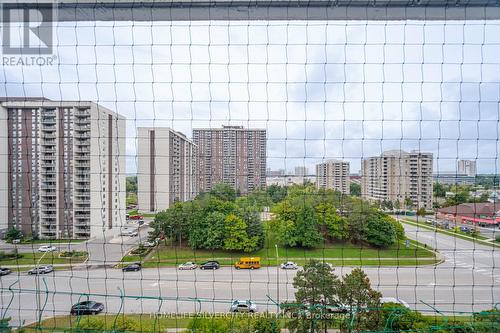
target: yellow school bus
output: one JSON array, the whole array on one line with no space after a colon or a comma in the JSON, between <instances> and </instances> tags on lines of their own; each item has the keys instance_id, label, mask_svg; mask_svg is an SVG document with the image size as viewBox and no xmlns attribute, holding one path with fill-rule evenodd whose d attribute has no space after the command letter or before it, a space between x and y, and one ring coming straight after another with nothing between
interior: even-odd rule
<instances>
[{"instance_id":1,"label":"yellow school bus","mask_svg":"<svg viewBox=\"0 0 500 333\"><path fill-rule=\"evenodd\" d=\"M234 267L237 269L257 269L261 267L260 257L241 257L239 261L235 263Z\"/></svg>"}]
</instances>

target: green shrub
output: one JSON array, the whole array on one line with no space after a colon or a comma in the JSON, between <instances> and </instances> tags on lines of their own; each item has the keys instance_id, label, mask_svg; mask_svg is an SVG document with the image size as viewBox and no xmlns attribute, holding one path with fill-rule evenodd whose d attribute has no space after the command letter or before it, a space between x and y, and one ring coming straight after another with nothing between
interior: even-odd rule
<instances>
[{"instance_id":1,"label":"green shrub","mask_svg":"<svg viewBox=\"0 0 500 333\"><path fill-rule=\"evenodd\" d=\"M116 320L116 322L112 324L111 328L115 331L120 332L135 331L139 331L139 326L137 322L124 316L119 316Z\"/></svg>"},{"instance_id":2,"label":"green shrub","mask_svg":"<svg viewBox=\"0 0 500 333\"><path fill-rule=\"evenodd\" d=\"M64 251L60 252L59 257L64 258L68 258L83 257L87 256L87 252L83 251L78 251L72 250L70 251Z\"/></svg>"},{"instance_id":3,"label":"green shrub","mask_svg":"<svg viewBox=\"0 0 500 333\"><path fill-rule=\"evenodd\" d=\"M261 314L257 316L255 315L235 314L235 315L223 318L219 317L203 317L193 318L188 325L188 332L195 331L199 333L274 333L279 332L279 322L275 316L271 315Z\"/></svg>"},{"instance_id":4,"label":"green shrub","mask_svg":"<svg viewBox=\"0 0 500 333\"><path fill-rule=\"evenodd\" d=\"M130 253L132 255L138 255L140 256L145 255L149 252L149 248L145 247L144 244L140 243L137 247L138 248L133 249Z\"/></svg>"},{"instance_id":5,"label":"green shrub","mask_svg":"<svg viewBox=\"0 0 500 333\"><path fill-rule=\"evenodd\" d=\"M76 328L77 331L87 331L91 332L102 331L105 329L105 321L100 318L93 317L89 316L82 316L78 325Z\"/></svg>"},{"instance_id":6,"label":"green shrub","mask_svg":"<svg viewBox=\"0 0 500 333\"><path fill-rule=\"evenodd\" d=\"M15 249L10 252L2 251L0 251L0 260L11 260L18 259L22 257L23 256L18 253L17 249Z\"/></svg>"}]
</instances>

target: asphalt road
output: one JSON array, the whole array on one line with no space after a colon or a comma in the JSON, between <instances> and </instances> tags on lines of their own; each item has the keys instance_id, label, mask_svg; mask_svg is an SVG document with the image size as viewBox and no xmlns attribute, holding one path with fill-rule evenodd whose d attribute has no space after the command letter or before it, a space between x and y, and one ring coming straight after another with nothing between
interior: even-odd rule
<instances>
[{"instance_id":1,"label":"asphalt road","mask_svg":"<svg viewBox=\"0 0 500 333\"><path fill-rule=\"evenodd\" d=\"M151 219L145 219L145 224L139 230L139 235L134 237L119 235L117 230L105 234L101 237L94 238L84 242L64 243L61 244L57 243L51 244L56 247L58 251L67 251L71 250L80 251L86 251L89 255L86 265L99 267L105 265L112 266L120 261L125 254L136 244L147 241L149 231L151 230L148 225ZM21 253L37 252L39 247L42 245L50 244L50 241L44 244L40 243L34 244L11 244L0 241L0 251L11 251L15 248Z\"/></svg>"},{"instance_id":2,"label":"asphalt road","mask_svg":"<svg viewBox=\"0 0 500 333\"><path fill-rule=\"evenodd\" d=\"M36 310L43 307L42 318L67 314L71 305L77 302L82 292L94 294L91 298L105 303L106 311L110 313L124 312L129 313L188 313L196 311L228 312L230 299L250 299L258 303L259 311L275 311L276 307L268 297L276 301L293 300L294 292L292 281L296 272L279 270L273 267L256 270L236 270L226 266L217 271L179 271L174 268L154 268L132 273L124 273L117 269L109 268L90 269L81 270L65 270L41 277L38 282L42 286L45 277L48 294L43 286L41 292L37 293L37 277L18 273L0 278L2 316L13 296L8 289L11 284L15 295L7 312L13 319L13 324L35 321L40 313ZM387 297L396 297L409 303L412 308L425 311L433 310L421 301L428 303L441 311L476 311L492 308L500 299L500 258L498 250L427 230L405 225L408 236L437 249L446 259L446 263L436 266L402 267L364 267L372 282L372 285ZM336 274L347 274L351 268L337 267ZM47 305L43 306L47 295Z\"/></svg>"}]
</instances>

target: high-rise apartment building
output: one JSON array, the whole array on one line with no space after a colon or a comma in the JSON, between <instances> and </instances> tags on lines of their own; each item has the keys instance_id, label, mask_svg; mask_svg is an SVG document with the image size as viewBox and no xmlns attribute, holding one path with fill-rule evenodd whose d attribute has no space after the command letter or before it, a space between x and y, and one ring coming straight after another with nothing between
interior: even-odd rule
<instances>
[{"instance_id":1,"label":"high-rise apartment building","mask_svg":"<svg viewBox=\"0 0 500 333\"><path fill-rule=\"evenodd\" d=\"M476 161L472 160L458 160L457 163L458 174L463 175L465 175L471 177L475 177L477 173L476 165Z\"/></svg>"},{"instance_id":2,"label":"high-rise apartment building","mask_svg":"<svg viewBox=\"0 0 500 333\"><path fill-rule=\"evenodd\" d=\"M362 196L367 199L377 201L381 201L385 200L400 203L400 207L404 207L405 201L411 200L413 207L420 208L432 209L433 175L433 157L432 153L425 153L416 151L408 152L397 150L385 151L381 156L371 157L362 161Z\"/></svg>"},{"instance_id":3,"label":"high-rise apartment building","mask_svg":"<svg viewBox=\"0 0 500 333\"><path fill-rule=\"evenodd\" d=\"M316 184L317 188L321 189L332 189L340 192L344 194L350 194L350 167L349 162L345 161L337 160L330 160L316 165Z\"/></svg>"},{"instance_id":4,"label":"high-rise apartment building","mask_svg":"<svg viewBox=\"0 0 500 333\"><path fill-rule=\"evenodd\" d=\"M185 135L169 128L153 127L139 127L137 131L138 147L137 145L138 163L137 179L138 185L138 210L148 212L158 212L166 209L176 202L192 200L198 194L195 169L196 153L196 147Z\"/></svg>"},{"instance_id":5,"label":"high-rise apartment building","mask_svg":"<svg viewBox=\"0 0 500 333\"><path fill-rule=\"evenodd\" d=\"M102 235L104 231L121 226L125 221L125 118L103 107L91 102L60 102L34 98L32 99L6 99L0 102L0 177L0 217L1 229L13 227L20 229L25 235L31 235L43 238L87 238Z\"/></svg>"},{"instance_id":6,"label":"high-rise apartment building","mask_svg":"<svg viewBox=\"0 0 500 333\"><path fill-rule=\"evenodd\" d=\"M197 147L197 164L198 182L200 191L210 191L213 186L221 182L229 184L244 194L258 188L265 187L266 183L266 130L262 129L246 129L241 126L223 126L222 128L214 129L193 129L193 140Z\"/></svg>"},{"instance_id":7,"label":"high-rise apartment building","mask_svg":"<svg viewBox=\"0 0 500 333\"><path fill-rule=\"evenodd\" d=\"M308 168L304 166L298 166L294 168L294 175L298 177L304 177L308 175Z\"/></svg>"}]
</instances>

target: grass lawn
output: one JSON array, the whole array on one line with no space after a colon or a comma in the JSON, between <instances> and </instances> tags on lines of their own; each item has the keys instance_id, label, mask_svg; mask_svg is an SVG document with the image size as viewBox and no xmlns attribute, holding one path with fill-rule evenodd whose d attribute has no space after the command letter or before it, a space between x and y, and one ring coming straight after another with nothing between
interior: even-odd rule
<instances>
[{"instance_id":1,"label":"grass lawn","mask_svg":"<svg viewBox=\"0 0 500 333\"><path fill-rule=\"evenodd\" d=\"M18 253L22 257L15 259L8 259L0 260L0 265L12 266L19 265L36 265L44 253L37 252L33 253ZM69 258L59 258L59 252L50 252L45 254L43 258L40 262L40 264L69 264L80 263L86 260L87 256L81 256Z\"/></svg>"},{"instance_id":2,"label":"grass lawn","mask_svg":"<svg viewBox=\"0 0 500 333\"><path fill-rule=\"evenodd\" d=\"M139 213L137 209L135 209L127 212L127 213L129 216L136 215L142 215L143 217L154 218L156 214L152 213Z\"/></svg>"},{"instance_id":3,"label":"grass lawn","mask_svg":"<svg viewBox=\"0 0 500 333\"><path fill-rule=\"evenodd\" d=\"M193 320L194 316L177 316L174 314L163 316L155 317L149 314L126 314L118 316L116 328L119 329L122 323L126 323L128 330L147 332L163 332L169 329L182 329L187 328L189 323ZM39 326L36 323L23 327L23 332L76 332L78 323L76 316L57 316L42 321ZM432 326L447 325L458 327L462 327L474 322L473 317L468 315L460 316L444 316L426 315L423 320L424 326ZM111 331L115 328L115 323L116 315L99 315L95 316L82 316L79 323L79 327L90 329L97 326L102 327L103 330L93 329L92 332L99 332L104 330ZM331 328L337 328L340 324L340 316L337 320L333 320ZM280 318L280 327L284 327L288 319ZM213 317L215 320L226 320L220 317ZM239 317L243 317L246 315L234 315Z\"/></svg>"},{"instance_id":4,"label":"grass lawn","mask_svg":"<svg viewBox=\"0 0 500 333\"><path fill-rule=\"evenodd\" d=\"M155 320L154 316L147 314L128 314L126 315L120 315L119 318L125 318L125 321L135 324L134 331L149 332L163 332L169 328L186 328L191 320L189 316L183 317L165 316L159 317ZM42 321L40 327L45 332L71 332L72 328L76 333L77 321L77 316L59 316L50 318ZM79 324L88 327L90 323L101 322L105 330L109 331L113 331L116 315L82 316ZM23 328L25 332L40 332L40 329L37 329L37 322ZM123 319L118 319L118 323L123 322ZM156 330L154 328L156 324Z\"/></svg>"},{"instance_id":5,"label":"grass lawn","mask_svg":"<svg viewBox=\"0 0 500 333\"><path fill-rule=\"evenodd\" d=\"M310 249L288 248L278 248L279 263L289 260L302 264L311 259L322 259L336 265L370 265L381 266L431 264L436 262L434 252L418 247L416 242L410 242L408 249L403 242L386 249L377 249L369 247L362 247L349 243L327 244L321 247ZM179 264L188 261L193 261L199 263L210 259L217 260L224 265L231 265L241 257L260 257L263 265L269 265L273 266L277 264L276 250L273 242L268 242L267 246L258 251L247 253L235 251L213 250L194 250L188 247L173 246L161 244L150 253L144 260L144 267L170 266ZM141 261L141 256L124 256L123 262Z\"/></svg>"},{"instance_id":6,"label":"grass lawn","mask_svg":"<svg viewBox=\"0 0 500 333\"><path fill-rule=\"evenodd\" d=\"M127 206L132 205L137 205L137 195L136 193L128 192L127 195L126 200L126 204Z\"/></svg>"}]
</instances>

